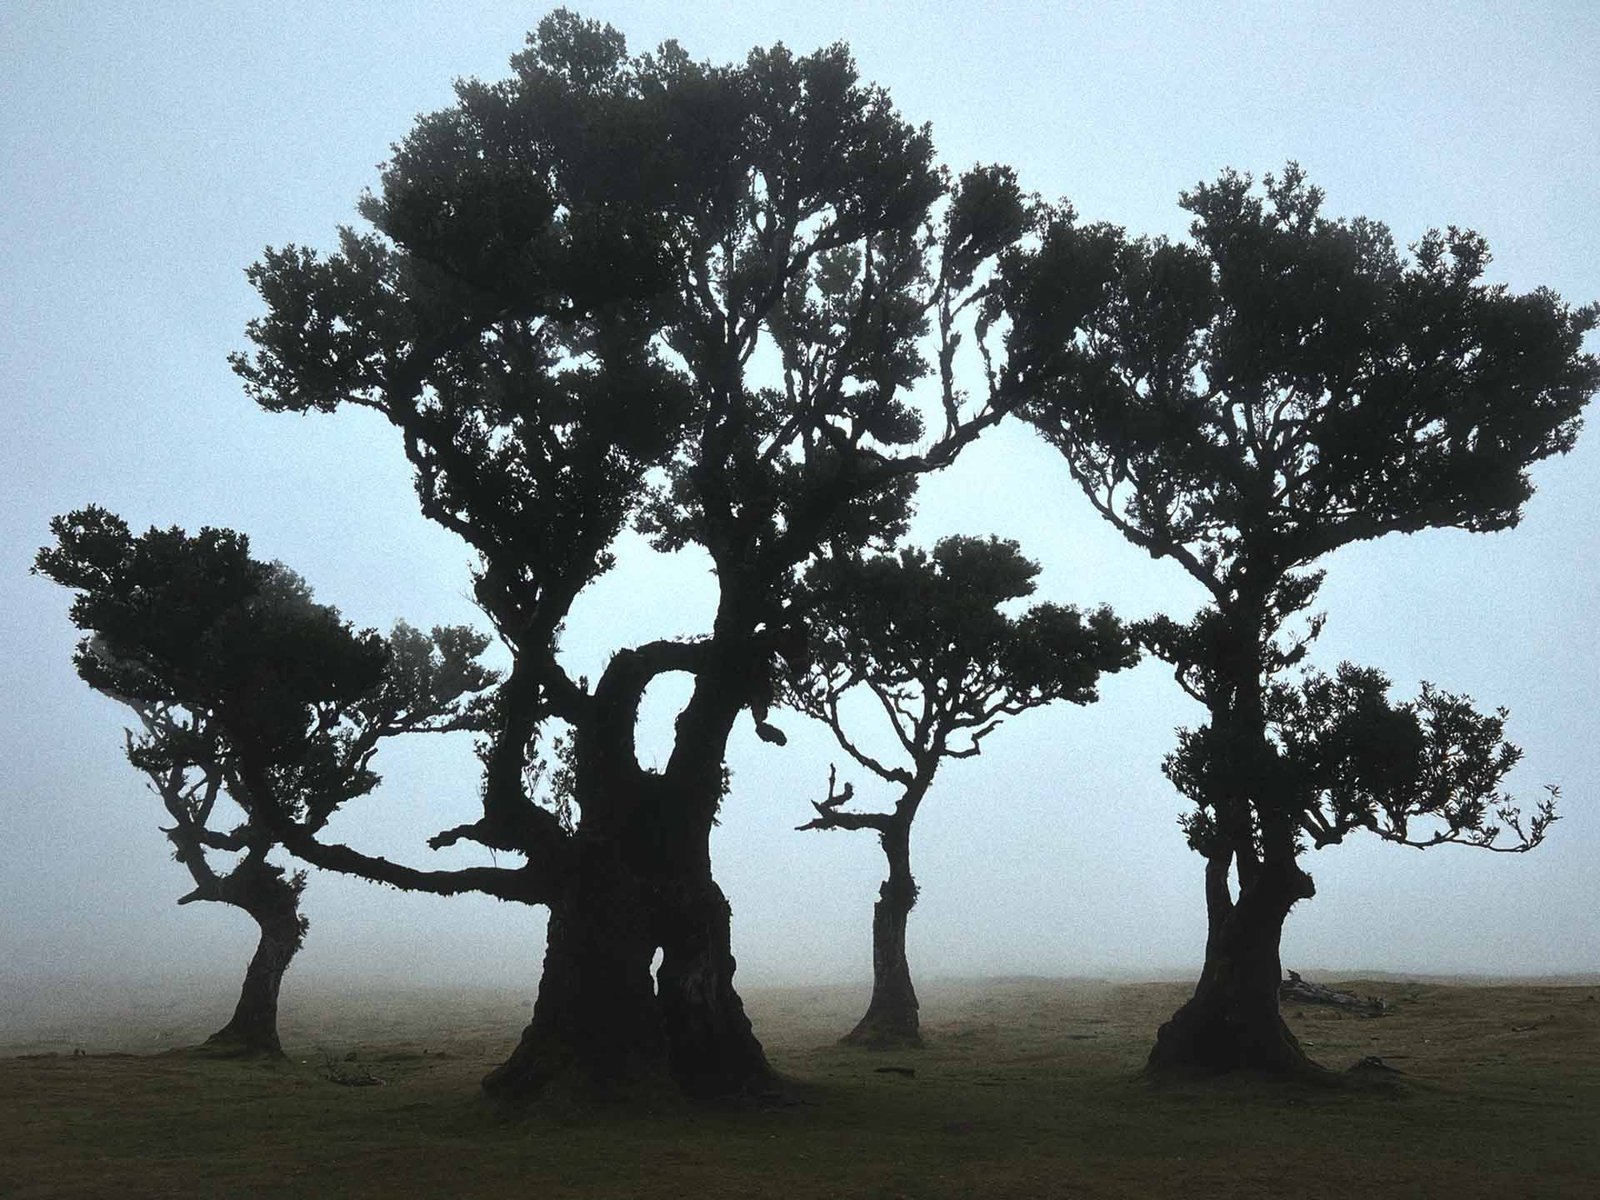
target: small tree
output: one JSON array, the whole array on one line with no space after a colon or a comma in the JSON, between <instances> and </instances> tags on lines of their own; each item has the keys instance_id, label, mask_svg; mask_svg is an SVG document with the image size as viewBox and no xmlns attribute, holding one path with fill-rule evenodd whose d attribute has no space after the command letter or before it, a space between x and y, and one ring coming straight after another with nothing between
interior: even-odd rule
<instances>
[{"instance_id":1,"label":"small tree","mask_svg":"<svg viewBox=\"0 0 1600 1200\"><path fill-rule=\"evenodd\" d=\"M869 829L877 832L889 865L873 917L873 991L868 1011L844 1041L873 1046L920 1045L918 1005L906 954L906 921L919 892L910 870L910 836L914 818L944 759L973 757L1003 719L1058 700L1084 705L1095 701L1098 676L1133 665L1139 656L1125 630L1106 607L1085 616L1074 608L1042 603L1013 618L1003 607L1032 594L1038 567L1020 554L1016 542L951 536L938 542L931 554L911 548L894 554L825 560L808 572L805 596L813 619L809 653L789 674L787 695L795 706L826 723L851 759L901 792L891 812L848 811L854 788L835 791L836 774L830 769L828 798L814 804L817 815L800 830ZM890 765L862 748L840 713L841 701L859 688L875 698L910 766Z\"/></svg>"},{"instance_id":2,"label":"small tree","mask_svg":"<svg viewBox=\"0 0 1600 1200\"><path fill-rule=\"evenodd\" d=\"M631 59L619 33L561 10L545 19L503 83L462 82L454 107L422 118L385 168L380 192L360 205L372 232L343 231L336 254L274 249L250 273L267 306L236 366L257 402L273 410L375 409L398 430L414 467L422 512L461 537L480 557L475 594L514 656L495 699L480 820L438 835L527 857L514 876L521 898L550 906L549 939L535 1014L514 1057L485 1082L497 1094L523 1098L558 1080L607 1088L665 1072L696 1095L763 1090L772 1076L734 986L728 904L710 871L710 831L725 790L725 747L746 711L764 739L782 741L767 719L778 657L804 635L792 595L800 568L827 547L846 553L888 544L903 527L916 475L946 464L1002 410L968 402L952 382L952 358L994 255L1029 231L1032 210L1008 171L986 167L952 180L934 165L928 132L905 123L880 89L863 84L842 45L799 58L778 46L729 68L691 61L675 43ZM719 607L706 635L620 648L594 681L572 678L558 656L558 633L581 593L613 564L613 542L631 523L664 551L701 546L715 566ZM649 684L670 671L695 680L664 767L643 768L634 749L638 707ZM524 772L552 720L569 728L573 830L533 801ZM372 874L379 868L356 850L308 843L296 850L318 864ZM937 373L931 429L909 391ZM940 336L937 368L922 345L935 325Z\"/></svg>"},{"instance_id":3,"label":"small tree","mask_svg":"<svg viewBox=\"0 0 1600 1200\"><path fill-rule=\"evenodd\" d=\"M1500 722L1430 688L1412 705L1389 706L1381 676L1349 668L1293 686L1286 680L1321 628L1321 616L1305 618L1323 576L1313 564L1340 545L1439 526L1484 531L1513 527L1532 491L1526 468L1573 445L1582 407L1600 382L1600 363L1581 348L1600 308L1571 309L1546 289L1519 296L1481 281L1489 251L1470 231L1429 232L1406 261L1381 223L1323 217L1320 194L1293 165L1258 192L1248 177L1229 173L1182 196L1193 217L1191 244L1125 237L1119 228L1077 224L1069 208L1057 212L1037 253L1013 255L998 303L1011 319L1003 386L1056 449L1091 503L1134 544L1179 564L1208 591L1209 603L1192 622L1154 621L1144 638L1207 711L1207 723L1183 734L1168 772L1197 806L1185 829L1207 862L1208 947L1196 996L1160 1031L1151 1068L1306 1070L1306 1057L1278 1016L1279 938L1289 908L1315 891L1298 855L1360 827L1412 845L1451 841L1520 851L1537 844L1553 814L1545 805L1524 825L1507 813L1500 842L1491 815L1505 804L1498 785L1517 755L1500 741Z\"/></svg>"},{"instance_id":4,"label":"small tree","mask_svg":"<svg viewBox=\"0 0 1600 1200\"><path fill-rule=\"evenodd\" d=\"M389 638L353 630L333 607L316 603L304 581L280 564L254 560L243 535L210 527L191 537L175 527L134 537L120 517L91 506L50 522L57 543L38 552L35 571L77 592L71 618L86 634L73 659L84 682L133 709L143 728L126 732L128 760L146 775L174 823L164 831L196 887L178 902L214 901L236 906L254 918L261 932L232 1018L205 1045L227 1053L280 1055L277 1014L280 983L308 928L299 904L305 873L290 874L268 857L299 830L318 830L346 800L368 793L380 782L370 765L381 739L399 734L469 728L475 724L469 701L494 678L475 661L487 639L466 628L437 628L430 637L399 623ZM243 816L232 829L219 828L218 800L227 797ZM231 867L214 864L212 853L235 853Z\"/></svg>"}]
</instances>

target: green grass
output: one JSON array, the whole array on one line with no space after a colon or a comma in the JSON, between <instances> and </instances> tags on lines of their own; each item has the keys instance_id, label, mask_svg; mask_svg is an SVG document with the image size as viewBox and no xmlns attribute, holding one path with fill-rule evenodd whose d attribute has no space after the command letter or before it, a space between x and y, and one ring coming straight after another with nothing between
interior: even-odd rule
<instances>
[{"instance_id":1,"label":"green grass","mask_svg":"<svg viewBox=\"0 0 1600 1200\"><path fill-rule=\"evenodd\" d=\"M1153 1089L1136 1076L1155 1026L1184 996L1184 986L1014 982L926 989L927 1050L883 1055L836 1046L863 996L845 989L752 992L749 1005L774 1061L790 1080L790 1104L755 1111L678 1105L508 1116L478 1099L476 1080L510 1049L522 1011L512 1002L433 994L389 999L286 1021L286 1042L301 1049L284 1065L217 1061L180 1054L0 1058L0 1194L8 1196L275 1196L1006 1197L1504 1197L1600 1195L1600 1001L1593 987L1467 987L1359 981L1346 985L1396 1001L1393 1015L1367 1021L1308 1006L1288 1014L1316 1058L1336 1068L1373 1053L1405 1071L1397 1089L1312 1090L1240 1080ZM326 1062L384 1077L384 1087L342 1087L326 1080ZM877 1071L881 1066L914 1067L914 1077ZM384 1036L357 1037L363 1023Z\"/></svg>"}]
</instances>

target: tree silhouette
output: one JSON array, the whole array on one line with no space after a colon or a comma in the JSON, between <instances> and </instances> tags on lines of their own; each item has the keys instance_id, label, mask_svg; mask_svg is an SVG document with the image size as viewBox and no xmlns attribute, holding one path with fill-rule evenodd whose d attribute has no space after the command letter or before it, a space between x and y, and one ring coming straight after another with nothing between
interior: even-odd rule
<instances>
[{"instance_id":1,"label":"tree silhouette","mask_svg":"<svg viewBox=\"0 0 1600 1200\"><path fill-rule=\"evenodd\" d=\"M663 1069L695 1095L765 1088L771 1074L734 988L728 905L710 872L709 832L725 789L725 746L744 710L769 742L783 738L767 721L778 655L802 639L791 600L798 570L824 546L845 553L897 537L917 474L946 464L1002 410L969 402L953 384L953 360L994 255L1028 231L1032 210L1007 170L978 168L953 181L933 165L929 135L900 119L882 90L862 84L842 45L799 58L779 46L726 69L694 62L675 44L630 60L619 33L561 10L544 20L501 84L460 83L455 107L421 118L360 207L373 232L342 231L337 253L271 249L250 273L268 309L249 329L256 351L235 361L253 396L270 410L329 411L347 403L379 411L403 437L423 511L477 551L476 595L514 657L496 697L480 821L440 834L435 845L465 840L527 857L513 873L519 899L550 906L549 942L534 1016L514 1057L485 1081L490 1091L521 1098L561 1079L586 1088L643 1079ZM706 637L658 640L619 650L594 682L571 677L557 655L557 634L582 590L612 566L612 542L630 524L647 532L661 551L699 545L715 564L719 607ZM664 768L646 770L635 755L635 718L646 687L666 672L688 672L695 681ZM553 719L568 727L573 830L529 795L525 771ZM374 867L355 849L317 844L296 848L312 861L368 874ZM931 373L940 383L931 432L907 390ZM931 326L940 335L937 365L917 348Z\"/></svg>"},{"instance_id":2,"label":"tree silhouette","mask_svg":"<svg viewBox=\"0 0 1600 1200\"><path fill-rule=\"evenodd\" d=\"M889 866L873 917L873 990L868 1010L845 1040L868 1046L921 1045L917 1002L906 953L906 921L919 893L910 869L910 835L915 816L944 759L973 757L1003 719L1061 699L1081 705L1095 701L1098 676L1134 665L1139 655L1126 631L1106 607L1085 616L1075 608L1039 603L1014 618L1002 606L1032 594L1038 566L1021 555L1015 541L951 536L938 542L931 554L911 548L892 554L824 560L808 571L804 599L813 614L809 653L788 672L786 699L830 727L842 748L856 763L900 790L890 813L848 810L854 788L836 791L837 774L830 768L828 797L813 804L817 814L802 830L869 829L877 832ZM863 750L840 712L841 701L860 687L877 701L909 766L892 765Z\"/></svg>"},{"instance_id":3,"label":"tree silhouette","mask_svg":"<svg viewBox=\"0 0 1600 1200\"><path fill-rule=\"evenodd\" d=\"M281 564L255 561L242 534L208 527L192 537L176 527L133 536L121 518L93 505L50 522L57 543L38 552L35 571L77 592L70 616L85 633L73 660L85 683L134 710L142 729L126 731L127 757L149 780L173 820L166 836L196 886L178 902L211 901L234 905L253 917L261 931L232 1019L205 1044L224 1053L281 1055L277 1017L280 983L308 928L299 906L305 873L288 874L268 857L275 849L323 826L344 802L370 792L380 781L370 766L381 739L405 733L447 731L475 726L471 701L494 677L476 662L488 639L466 628L438 628L430 637L399 623L389 638L353 630L334 607L316 603L304 581ZM232 829L219 828L218 800L227 798L243 816ZM212 852L237 855L229 867L214 864Z\"/></svg>"},{"instance_id":4,"label":"tree silhouette","mask_svg":"<svg viewBox=\"0 0 1600 1200\"><path fill-rule=\"evenodd\" d=\"M1294 165L1260 189L1231 171L1181 198L1193 218L1190 243L1128 238L1111 225L1079 225L1069 208L1057 211L1036 253L1012 255L995 302L1011 318L1003 386L1056 449L1091 503L1134 544L1178 563L1209 592L1209 604L1187 625L1163 618L1144 627L1144 638L1209 714L1204 726L1184 733L1167 771L1198 808L1185 824L1192 845L1206 857L1209 929L1206 964L1195 995L1160 1032L1151 1068L1306 1070L1306 1057L1277 1014L1280 930L1291 906L1315 892L1298 854L1361 827L1412 845L1451 841L1521 850L1536 844L1553 814L1545 806L1524 825L1509 814L1494 828L1500 781L1517 755L1500 741L1501 722L1429 687L1417 702L1391 707L1381 675L1352 668L1292 685L1287 678L1321 628L1321 616L1306 617L1323 575L1313 567L1324 554L1355 541L1439 526L1488 531L1514 526L1532 490L1526 468L1573 445L1581 409L1600 381L1600 363L1581 349L1600 309L1571 309L1547 289L1519 296L1481 279L1489 256L1483 238L1466 231L1429 232L1404 258L1381 223L1323 217L1320 194Z\"/></svg>"}]
</instances>

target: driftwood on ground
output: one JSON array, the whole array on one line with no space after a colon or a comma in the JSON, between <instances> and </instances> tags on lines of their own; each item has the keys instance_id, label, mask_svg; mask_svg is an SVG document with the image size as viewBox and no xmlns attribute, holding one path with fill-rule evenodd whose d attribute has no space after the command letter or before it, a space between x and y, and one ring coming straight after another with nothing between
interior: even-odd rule
<instances>
[{"instance_id":1,"label":"driftwood on ground","mask_svg":"<svg viewBox=\"0 0 1600 1200\"><path fill-rule=\"evenodd\" d=\"M1391 1006L1380 997L1370 996L1363 997L1351 992L1339 990L1305 980L1297 972L1289 970L1287 979L1280 984L1280 1001L1317 1004L1331 1006L1363 1016L1374 1017L1386 1015Z\"/></svg>"}]
</instances>

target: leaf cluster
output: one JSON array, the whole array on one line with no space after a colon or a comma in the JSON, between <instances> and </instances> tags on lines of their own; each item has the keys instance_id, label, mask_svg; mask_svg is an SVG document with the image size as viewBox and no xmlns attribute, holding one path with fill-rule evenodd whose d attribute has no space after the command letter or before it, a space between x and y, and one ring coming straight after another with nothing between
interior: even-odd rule
<instances>
[{"instance_id":1,"label":"leaf cluster","mask_svg":"<svg viewBox=\"0 0 1600 1200\"><path fill-rule=\"evenodd\" d=\"M1482 279L1489 257L1484 239L1468 231L1431 232L1402 257L1386 227L1369 219L1332 219L1321 214L1323 196L1293 163L1258 191L1249 176L1230 172L1183 195L1181 203L1193 216L1189 243L1126 236L1117 226L1078 223L1069 207L1056 210L1037 251L1010 255L996 302L1009 315L1007 384L1023 402L1022 411L1059 450L1090 500L1132 540L1157 556L1173 556L1218 596L1238 587L1243 574L1282 574L1352 541L1437 526L1489 531L1514 525L1529 494L1528 465L1572 447L1586 398L1600 385L1600 360L1582 351L1583 338L1600 320L1598 307L1571 308L1546 289L1520 295Z\"/></svg>"},{"instance_id":2,"label":"leaf cluster","mask_svg":"<svg viewBox=\"0 0 1600 1200\"><path fill-rule=\"evenodd\" d=\"M1452 843L1505 852L1523 852L1540 844L1555 816L1556 788L1527 815L1501 785L1523 754L1503 737L1507 711L1478 712L1468 697L1451 694L1424 683L1416 700L1396 702L1389 697L1391 681L1376 670L1343 663L1332 676L1311 670L1295 681L1277 681L1270 690L1266 712L1271 751L1266 769L1268 789L1280 797L1301 836L1296 852L1340 842L1351 832L1364 829L1386 840L1419 848ZM1198 806L1183 822L1192 845L1206 854L1218 830L1219 798L1229 786L1226 748L1211 726L1180 730L1178 749L1164 763L1168 778Z\"/></svg>"},{"instance_id":3,"label":"leaf cluster","mask_svg":"<svg viewBox=\"0 0 1600 1200\"><path fill-rule=\"evenodd\" d=\"M823 560L807 573L804 592L812 633L805 657L789 664L785 695L791 704L829 724L847 754L876 774L906 788L926 788L942 759L971 757L1004 718L1059 700L1083 705L1095 701L1099 676L1133 666L1139 655L1130 634L1106 607L1089 613L1050 603L1035 604L1016 617L1005 609L1033 593L1039 566L1022 556L1015 541L956 536L940 540L930 552L908 547L898 553ZM889 766L860 749L840 716L840 701L858 687L877 699L912 767Z\"/></svg>"},{"instance_id":4,"label":"leaf cluster","mask_svg":"<svg viewBox=\"0 0 1600 1200\"><path fill-rule=\"evenodd\" d=\"M486 646L485 636L465 628L442 628L427 636L401 623L387 639L371 630L357 631L331 606L317 603L303 580L281 564L254 559L244 535L209 527L192 536L175 527L133 536L124 520L92 505L51 521L55 544L38 552L35 571L76 591L70 615L86 634L73 659L83 680L138 712L145 732L129 736L129 757L188 823L204 827L220 788L244 810L250 840L273 841L275 828L292 819L319 826L345 801L370 791L379 781L369 764L381 737L473 726L472 701L495 677L476 660Z\"/></svg>"}]
</instances>

